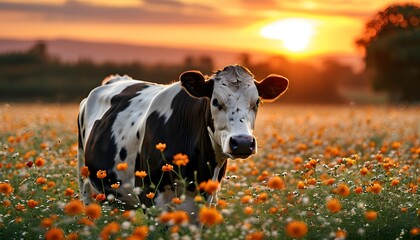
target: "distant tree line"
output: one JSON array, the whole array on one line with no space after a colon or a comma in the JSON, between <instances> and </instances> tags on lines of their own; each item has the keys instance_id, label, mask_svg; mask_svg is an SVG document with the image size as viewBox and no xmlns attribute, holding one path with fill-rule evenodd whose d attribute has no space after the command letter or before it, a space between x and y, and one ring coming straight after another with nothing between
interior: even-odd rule
<instances>
[{"instance_id":1,"label":"distant tree line","mask_svg":"<svg viewBox=\"0 0 420 240\"><path fill-rule=\"evenodd\" d=\"M0 101L35 101L58 102L77 102L86 97L91 90L99 85L106 76L113 74L128 75L136 79L141 79L166 84L177 80L179 75L184 71L194 69L202 71L204 74L211 75L215 69L212 58L205 56L197 58L189 56L185 57L184 61L177 64L156 64L151 66L139 62L127 63L114 63L110 62L99 64L87 59L72 63L63 62L49 55L45 43L39 42L26 52L14 52L0 55ZM278 56L259 63L253 63L246 53L238 57L238 63L248 67L255 75L255 79L260 80L272 73L282 74L290 79L290 88L282 100L288 102L335 103L344 101L337 92L337 86L345 84L357 86L363 84L363 77L352 72L351 68L333 61L325 61L323 69L318 69L309 64L289 62L286 58Z\"/></svg>"}]
</instances>

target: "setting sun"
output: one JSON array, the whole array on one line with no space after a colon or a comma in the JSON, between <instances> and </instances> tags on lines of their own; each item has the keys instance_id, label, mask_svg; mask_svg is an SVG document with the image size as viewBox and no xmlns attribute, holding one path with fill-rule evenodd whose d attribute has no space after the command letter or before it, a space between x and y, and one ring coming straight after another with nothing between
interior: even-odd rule
<instances>
[{"instance_id":1,"label":"setting sun","mask_svg":"<svg viewBox=\"0 0 420 240\"><path fill-rule=\"evenodd\" d=\"M285 48L291 51L295 52L299 52L305 50L314 34L315 30L314 31L315 26L314 22L304 19L292 19L285 19L277 21L266 26L261 29L261 35L266 38L280 40L282 41Z\"/></svg>"}]
</instances>

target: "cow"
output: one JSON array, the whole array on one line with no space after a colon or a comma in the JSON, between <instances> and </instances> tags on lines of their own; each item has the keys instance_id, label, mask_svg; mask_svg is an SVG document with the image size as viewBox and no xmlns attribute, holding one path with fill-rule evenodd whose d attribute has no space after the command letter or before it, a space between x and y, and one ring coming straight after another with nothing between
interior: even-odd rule
<instances>
[{"instance_id":1,"label":"cow","mask_svg":"<svg viewBox=\"0 0 420 240\"><path fill-rule=\"evenodd\" d=\"M181 74L178 81L168 85L157 84L133 79L127 76L114 75L107 78L81 102L78 118L78 175L81 199L87 204L91 201L91 194L97 193L111 194L123 203L125 208L130 209L142 206L147 208L154 205L164 210L169 208L172 198L182 195L182 203L177 207L192 214L197 211L193 198L199 193L196 184L210 180L221 181L225 174L227 159L246 159L257 152L257 141L253 133L257 112L261 101L274 101L288 89L288 79L282 76L272 74L258 82L247 68L239 65L229 65L210 76L204 76L200 71L187 71ZM185 154L189 161L185 166L175 166L172 172L162 172L162 166L172 163L173 156L179 153ZM148 174L143 179L135 176L135 171L144 171ZM214 195L203 193L208 203L212 203ZM166 147L162 152L156 149L158 143L165 143ZM101 179L96 174L99 170L106 171L106 177ZM87 168L90 173L88 177L83 177L82 171ZM126 169L117 169L120 163L126 163ZM116 183L120 183L118 189L110 186ZM157 194L153 197L147 194L151 192Z\"/></svg>"}]
</instances>

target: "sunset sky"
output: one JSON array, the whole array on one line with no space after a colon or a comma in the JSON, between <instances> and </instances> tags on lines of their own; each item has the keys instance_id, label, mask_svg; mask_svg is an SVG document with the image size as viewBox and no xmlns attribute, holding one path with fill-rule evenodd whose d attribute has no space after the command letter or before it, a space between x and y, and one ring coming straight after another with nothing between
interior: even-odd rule
<instances>
[{"instance_id":1,"label":"sunset sky","mask_svg":"<svg viewBox=\"0 0 420 240\"><path fill-rule=\"evenodd\" d=\"M209 1L195 0L31 0L0 0L0 38L26 39L51 39L64 38L93 41L126 43L157 46L239 50L240 51L261 51L271 53L278 53L297 58L320 54L360 54L354 44L355 39L362 34L365 22L378 11L393 3L404 3L408 1L390 0L249 0L213 0Z\"/></svg>"}]
</instances>

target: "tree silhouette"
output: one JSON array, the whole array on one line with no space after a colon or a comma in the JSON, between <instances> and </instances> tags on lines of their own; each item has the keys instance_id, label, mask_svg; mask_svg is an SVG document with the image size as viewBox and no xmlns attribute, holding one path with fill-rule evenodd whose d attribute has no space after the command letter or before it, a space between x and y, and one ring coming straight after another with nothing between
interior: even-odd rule
<instances>
[{"instance_id":1,"label":"tree silhouette","mask_svg":"<svg viewBox=\"0 0 420 240\"><path fill-rule=\"evenodd\" d=\"M388 7L383 11L378 12L371 20L367 22L364 34L356 43L365 50L366 71L372 80L374 88L378 90L384 90L389 92L392 100L409 102L420 101L420 6L413 4L405 4L403 5L393 5Z\"/></svg>"}]
</instances>

